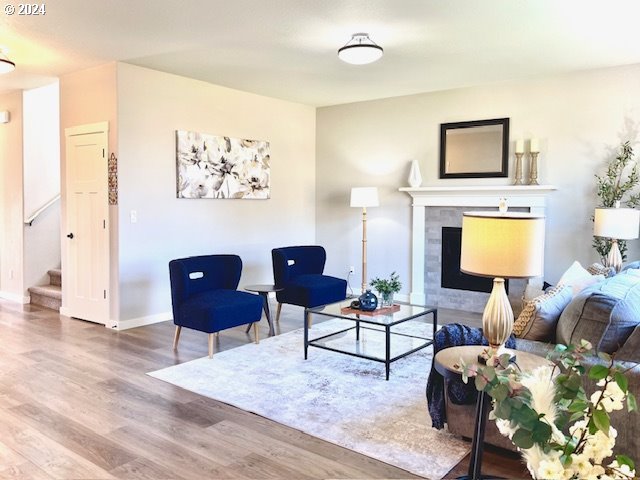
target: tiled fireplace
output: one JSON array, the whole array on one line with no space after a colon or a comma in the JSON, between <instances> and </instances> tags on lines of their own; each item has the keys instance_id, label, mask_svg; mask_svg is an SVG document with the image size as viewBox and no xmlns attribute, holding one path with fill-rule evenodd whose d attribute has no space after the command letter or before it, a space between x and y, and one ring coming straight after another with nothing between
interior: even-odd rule
<instances>
[{"instance_id":1,"label":"tiled fireplace","mask_svg":"<svg viewBox=\"0 0 640 480\"><path fill-rule=\"evenodd\" d=\"M443 227L461 227L463 212L474 210L496 210L501 197L507 198L507 203L511 211L527 211L544 214L546 206L546 195L556 188L552 186L510 186L492 187L482 187L436 187L400 188L413 197L412 248L412 278L410 299L411 303L424 304L475 312L482 312L490 294L484 292L442 287L442 281ZM515 306L521 297L526 285L526 280L510 280L509 296Z\"/></svg>"}]
</instances>

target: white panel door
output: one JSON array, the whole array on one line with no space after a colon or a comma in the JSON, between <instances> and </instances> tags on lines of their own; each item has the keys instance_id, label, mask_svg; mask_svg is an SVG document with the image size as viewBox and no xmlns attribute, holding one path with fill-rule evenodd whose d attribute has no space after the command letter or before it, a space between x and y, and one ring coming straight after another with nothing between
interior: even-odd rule
<instances>
[{"instance_id":1,"label":"white panel door","mask_svg":"<svg viewBox=\"0 0 640 480\"><path fill-rule=\"evenodd\" d=\"M64 280L66 284L67 308L70 316L106 325L109 312L108 295L109 273L108 196L108 169L107 164L108 124L104 123L66 129L66 167L67 229L66 236L68 268L64 271Z\"/></svg>"}]
</instances>

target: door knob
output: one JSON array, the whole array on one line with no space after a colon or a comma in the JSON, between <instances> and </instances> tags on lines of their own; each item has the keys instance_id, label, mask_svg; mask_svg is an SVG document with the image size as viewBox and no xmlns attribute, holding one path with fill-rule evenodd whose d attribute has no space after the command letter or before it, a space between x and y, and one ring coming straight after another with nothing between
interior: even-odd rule
<instances>
[{"instance_id":1,"label":"door knob","mask_svg":"<svg viewBox=\"0 0 640 480\"><path fill-rule=\"evenodd\" d=\"M72 233L71 233L67 235L67 238L72 239L74 238L74 234Z\"/></svg>"}]
</instances>

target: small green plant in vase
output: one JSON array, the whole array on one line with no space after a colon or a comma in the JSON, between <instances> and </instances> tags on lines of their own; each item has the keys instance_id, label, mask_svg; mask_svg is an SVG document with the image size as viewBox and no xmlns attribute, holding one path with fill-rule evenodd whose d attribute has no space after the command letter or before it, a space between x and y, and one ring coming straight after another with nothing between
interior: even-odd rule
<instances>
[{"instance_id":1,"label":"small green plant in vase","mask_svg":"<svg viewBox=\"0 0 640 480\"><path fill-rule=\"evenodd\" d=\"M398 293L402 287L402 283L400 282L398 274L394 270L390 275L389 279L382 279L378 277L373 278L370 282L370 286L376 290L380 295L382 299L382 306L391 306L393 303L393 297L394 293Z\"/></svg>"}]
</instances>

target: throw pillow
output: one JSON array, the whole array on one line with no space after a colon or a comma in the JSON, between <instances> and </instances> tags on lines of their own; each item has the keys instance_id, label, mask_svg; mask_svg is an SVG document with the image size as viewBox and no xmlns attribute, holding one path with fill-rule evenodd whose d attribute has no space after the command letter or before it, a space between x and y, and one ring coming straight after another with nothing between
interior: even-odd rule
<instances>
[{"instance_id":1,"label":"throw pillow","mask_svg":"<svg viewBox=\"0 0 640 480\"><path fill-rule=\"evenodd\" d=\"M572 299L572 288L568 285L559 285L549 289L545 293L527 302L523 310L514 323L513 332L517 337L531 340L544 341L553 341L555 335L556 325L563 311Z\"/></svg>"},{"instance_id":2,"label":"throw pillow","mask_svg":"<svg viewBox=\"0 0 640 480\"><path fill-rule=\"evenodd\" d=\"M558 286L563 285L571 286L572 290L572 296L576 296L581 290L601 281L604 280L604 275L593 275L586 270L582 266L578 261L575 261L564 273L558 282Z\"/></svg>"},{"instance_id":3,"label":"throw pillow","mask_svg":"<svg viewBox=\"0 0 640 480\"><path fill-rule=\"evenodd\" d=\"M526 307L527 303L537 297L544 294L544 290L538 286L534 285L528 283L525 287L522 298L522 311Z\"/></svg>"},{"instance_id":4,"label":"throw pillow","mask_svg":"<svg viewBox=\"0 0 640 480\"><path fill-rule=\"evenodd\" d=\"M578 342L582 339L589 340L597 350L612 353L625 344L626 340L634 329L640 324L640 277L623 273L592 286L574 298L570 304L564 310L558 323L556 331L556 343L561 343L567 345ZM639 353L636 352L634 359L640 360Z\"/></svg>"},{"instance_id":5,"label":"throw pillow","mask_svg":"<svg viewBox=\"0 0 640 480\"><path fill-rule=\"evenodd\" d=\"M606 267L599 263L594 263L585 269L592 275L604 275L605 279L613 276L617 273L616 272L615 268L611 267Z\"/></svg>"}]
</instances>

